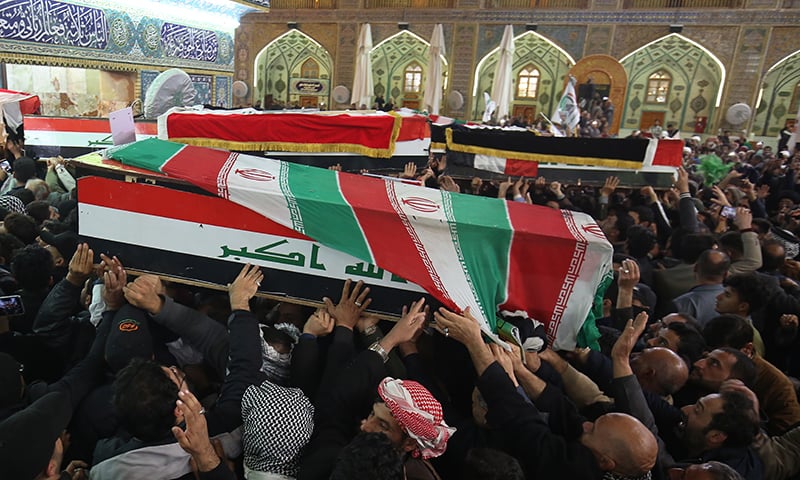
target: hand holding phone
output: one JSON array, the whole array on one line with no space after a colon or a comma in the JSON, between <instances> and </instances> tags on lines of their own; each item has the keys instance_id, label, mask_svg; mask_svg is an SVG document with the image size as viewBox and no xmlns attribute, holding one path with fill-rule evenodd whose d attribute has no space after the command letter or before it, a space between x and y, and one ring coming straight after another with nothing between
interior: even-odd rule
<instances>
[{"instance_id":1,"label":"hand holding phone","mask_svg":"<svg viewBox=\"0 0 800 480\"><path fill-rule=\"evenodd\" d=\"M11 295L9 296L4 296L0 297L0 316L16 316L23 315L25 311L20 295Z\"/></svg>"}]
</instances>

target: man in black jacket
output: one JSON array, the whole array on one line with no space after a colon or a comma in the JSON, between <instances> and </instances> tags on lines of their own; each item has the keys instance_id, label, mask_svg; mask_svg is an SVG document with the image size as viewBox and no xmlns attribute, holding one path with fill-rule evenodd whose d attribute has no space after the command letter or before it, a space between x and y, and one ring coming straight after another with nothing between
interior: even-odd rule
<instances>
[{"instance_id":1,"label":"man in black jacket","mask_svg":"<svg viewBox=\"0 0 800 480\"><path fill-rule=\"evenodd\" d=\"M477 321L465 311L464 316L453 313L442 308L435 315L437 326L446 335L462 343L467 347L479 377L477 385L488 406L487 421L496 428L502 430L509 438L509 453L521 463L528 478L565 478L602 479L607 474L617 477L637 477L646 475L655 464L657 445L651 432L636 419L626 414L612 413L601 416L594 423L583 422L583 432L578 438L570 439L553 433L547 423L543 421L537 408L522 399L498 358L484 342Z\"/></svg>"}]
</instances>

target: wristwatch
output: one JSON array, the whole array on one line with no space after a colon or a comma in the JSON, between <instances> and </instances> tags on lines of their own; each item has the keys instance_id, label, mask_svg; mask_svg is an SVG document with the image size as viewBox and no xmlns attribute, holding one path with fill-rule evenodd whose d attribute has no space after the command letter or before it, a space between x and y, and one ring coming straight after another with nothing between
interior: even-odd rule
<instances>
[{"instance_id":1,"label":"wristwatch","mask_svg":"<svg viewBox=\"0 0 800 480\"><path fill-rule=\"evenodd\" d=\"M388 361L389 356L385 349L381 346L379 342L376 341L368 347L368 349L377 353L381 356L384 364Z\"/></svg>"}]
</instances>

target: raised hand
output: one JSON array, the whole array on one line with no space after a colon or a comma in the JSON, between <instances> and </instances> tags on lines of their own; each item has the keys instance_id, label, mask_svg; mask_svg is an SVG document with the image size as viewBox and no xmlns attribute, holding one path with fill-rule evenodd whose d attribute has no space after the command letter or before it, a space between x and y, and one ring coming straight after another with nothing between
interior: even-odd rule
<instances>
[{"instance_id":1,"label":"raised hand","mask_svg":"<svg viewBox=\"0 0 800 480\"><path fill-rule=\"evenodd\" d=\"M640 271L638 263L635 260L627 259L621 263L621 267L618 271L618 285L619 289L631 290L639 283L640 277Z\"/></svg>"},{"instance_id":2,"label":"raised hand","mask_svg":"<svg viewBox=\"0 0 800 480\"><path fill-rule=\"evenodd\" d=\"M372 300L368 296L370 291L370 287L365 287L363 282L359 281L353 286L352 281L348 278L344 284L339 302L335 306L329 297L322 298L328 312L334 319L336 326L343 326L351 330L355 327L362 314L370 304Z\"/></svg>"},{"instance_id":3,"label":"raised hand","mask_svg":"<svg viewBox=\"0 0 800 480\"><path fill-rule=\"evenodd\" d=\"M160 278L154 275L149 274L140 276L133 282L128 283L123 289L124 297L131 305L144 310L153 315L158 314L163 306L163 301L159 295L163 294L164 290Z\"/></svg>"},{"instance_id":4,"label":"raised hand","mask_svg":"<svg viewBox=\"0 0 800 480\"><path fill-rule=\"evenodd\" d=\"M184 429L178 426L172 427L172 432L182 449L191 455L201 472L209 472L218 466L221 460L214 449L208 436L207 423L204 415L205 410L195 396L187 390L181 390L179 394L179 398L176 402L177 408L184 417L186 428Z\"/></svg>"},{"instance_id":5,"label":"raised hand","mask_svg":"<svg viewBox=\"0 0 800 480\"><path fill-rule=\"evenodd\" d=\"M395 347L403 343L409 342L417 336L423 327L426 315L426 311L424 308L425 298L423 297L412 304L410 308L404 308L402 317L389 332L380 342L381 346L388 352Z\"/></svg>"},{"instance_id":6,"label":"raised hand","mask_svg":"<svg viewBox=\"0 0 800 480\"><path fill-rule=\"evenodd\" d=\"M605 179L604 184L600 191L601 196L609 197L615 191L618 186L620 182L619 178L614 176L610 176Z\"/></svg>"},{"instance_id":7,"label":"raised hand","mask_svg":"<svg viewBox=\"0 0 800 480\"><path fill-rule=\"evenodd\" d=\"M400 178L412 179L415 177L417 169L416 164L413 162L408 162L404 167L403 173L401 174Z\"/></svg>"},{"instance_id":8,"label":"raised hand","mask_svg":"<svg viewBox=\"0 0 800 480\"><path fill-rule=\"evenodd\" d=\"M731 206L724 192L717 185L712 188L715 197L711 199L711 202L723 206Z\"/></svg>"},{"instance_id":9,"label":"raised hand","mask_svg":"<svg viewBox=\"0 0 800 480\"><path fill-rule=\"evenodd\" d=\"M76 286L82 287L86 281L93 272L94 268L93 262L94 254L87 243L80 243L68 265L68 273L65 279Z\"/></svg>"},{"instance_id":10,"label":"raised hand","mask_svg":"<svg viewBox=\"0 0 800 480\"><path fill-rule=\"evenodd\" d=\"M734 225L740 230L746 229L750 229L752 226L752 212L748 208L742 207L736 207L736 215L733 221Z\"/></svg>"},{"instance_id":11,"label":"raised hand","mask_svg":"<svg viewBox=\"0 0 800 480\"><path fill-rule=\"evenodd\" d=\"M254 296L260 286L264 276L259 267L248 263L242 269L234 281L228 286L230 302L232 310L243 310L250 311L249 303L250 299Z\"/></svg>"},{"instance_id":12,"label":"raised hand","mask_svg":"<svg viewBox=\"0 0 800 480\"><path fill-rule=\"evenodd\" d=\"M317 309L307 320L303 329L303 333L311 334L317 337L326 336L332 332L334 325L333 319L326 309Z\"/></svg>"},{"instance_id":13,"label":"raised hand","mask_svg":"<svg viewBox=\"0 0 800 480\"><path fill-rule=\"evenodd\" d=\"M611 354L612 359L628 362L631 353L638 339L645 330L649 316L646 312L642 312L637 315L635 319L628 321L625 328L613 346Z\"/></svg>"},{"instance_id":14,"label":"raised hand","mask_svg":"<svg viewBox=\"0 0 800 480\"><path fill-rule=\"evenodd\" d=\"M101 254L104 262L108 261L107 265L113 265L103 272L103 282L102 297L107 309L113 311L118 310L124 305L125 299L123 289L127 281L127 275L124 269L118 259L114 257L113 261Z\"/></svg>"},{"instance_id":15,"label":"raised hand","mask_svg":"<svg viewBox=\"0 0 800 480\"><path fill-rule=\"evenodd\" d=\"M434 314L437 330L447 337L450 337L465 345L475 342L482 342L480 327L477 320L470 314L469 308L465 309L463 315L458 314L441 307Z\"/></svg>"}]
</instances>

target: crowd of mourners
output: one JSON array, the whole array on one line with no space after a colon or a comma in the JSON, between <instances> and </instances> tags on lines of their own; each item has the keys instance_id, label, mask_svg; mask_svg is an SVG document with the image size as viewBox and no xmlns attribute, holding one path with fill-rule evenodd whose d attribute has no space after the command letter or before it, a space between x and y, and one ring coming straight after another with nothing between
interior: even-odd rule
<instances>
[{"instance_id":1,"label":"crowd of mourners","mask_svg":"<svg viewBox=\"0 0 800 480\"><path fill-rule=\"evenodd\" d=\"M218 280L228 286L227 294L166 282L154 275L128 276L123 258L96 252L78 237L75 181L58 158L39 163L25 156L21 139L11 135L4 145L10 167L0 191L0 294L0 479L318 479L659 479L778 480L800 478L800 412L796 377L800 377L800 184L800 154L727 138L688 139L673 189L629 188L612 176L596 188L564 185L543 178L463 181L448 176L446 157L435 157L423 171L409 164L402 175L435 188L593 214L614 248L614 280L604 294L596 347L554 352L539 321L521 316L503 317L520 331L521 345L488 343L471 313L429 307L424 297L409 306L397 305L398 321L381 321L369 314L370 286L346 280L339 298L324 298L317 309L256 297L265 276L259 267L244 265L236 278ZM715 155L714 170L702 162Z\"/></svg>"}]
</instances>

